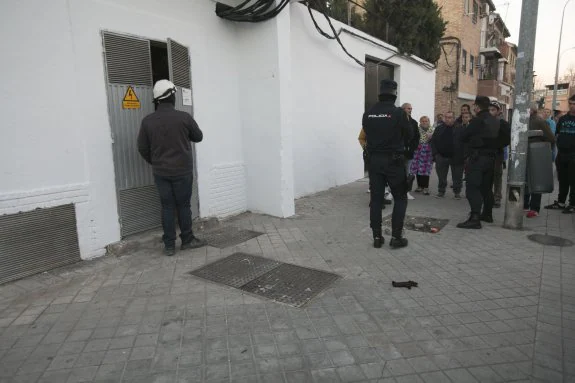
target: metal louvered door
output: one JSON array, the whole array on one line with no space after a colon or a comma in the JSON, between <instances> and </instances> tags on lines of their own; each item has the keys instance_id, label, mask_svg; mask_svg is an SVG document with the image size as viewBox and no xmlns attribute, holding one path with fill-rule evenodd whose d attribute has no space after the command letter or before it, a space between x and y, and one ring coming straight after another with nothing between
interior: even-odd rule
<instances>
[{"instance_id":1,"label":"metal louvered door","mask_svg":"<svg viewBox=\"0 0 575 383\"><path fill-rule=\"evenodd\" d=\"M149 40L107 32L102 32L107 79L108 105L112 136L116 186L122 237L161 226L161 210L159 197L154 182L151 167L141 157L137 149L137 139L142 119L154 111L153 100L153 88L151 54Z\"/></svg>"},{"instance_id":2,"label":"metal louvered door","mask_svg":"<svg viewBox=\"0 0 575 383\"><path fill-rule=\"evenodd\" d=\"M188 48L168 38L168 59L170 79L176 86L177 90L176 99L176 109L187 112L193 115L192 87L191 80L191 63ZM194 168L191 204L192 214L193 218L199 217L199 204L198 187L197 166L195 145L191 143Z\"/></svg>"}]
</instances>

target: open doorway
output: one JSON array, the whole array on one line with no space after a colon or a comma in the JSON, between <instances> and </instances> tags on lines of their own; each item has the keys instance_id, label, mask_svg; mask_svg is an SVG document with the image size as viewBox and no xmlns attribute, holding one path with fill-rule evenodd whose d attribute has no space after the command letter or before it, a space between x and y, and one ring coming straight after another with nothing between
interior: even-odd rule
<instances>
[{"instance_id":1,"label":"open doorway","mask_svg":"<svg viewBox=\"0 0 575 383\"><path fill-rule=\"evenodd\" d=\"M154 85L157 81L164 79L169 79L169 65L167 44L162 42L150 41L150 49L151 57L152 73L153 81Z\"/></svg>"}]
</instances>

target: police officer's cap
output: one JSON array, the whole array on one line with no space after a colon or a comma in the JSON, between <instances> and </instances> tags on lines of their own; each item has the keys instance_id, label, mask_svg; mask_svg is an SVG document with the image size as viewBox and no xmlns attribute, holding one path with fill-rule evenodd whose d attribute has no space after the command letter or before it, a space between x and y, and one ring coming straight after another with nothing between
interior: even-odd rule
<instances>
[{"instance_id":1,"label":"police officer's cap","mask_svg":"<svg viewBox=\"0 0 575 383\"><path fill-rule=\"evenodd\" d=\"M477 105L482 106L486 106L486 107L490 105L491 101L488 96L476 96L475 103Z\"/></svg>"},{"instance_id":2,"label":"police officer's cap","mask_svg":"<svg viewBox=\"0 0 575 383\"><path fill-rule=\"evenodd\" d=\"M382 80L380 83L380 90L379 94L382 95L392 95L396 96L397 94L397 84L395 81L391 80Z\"/></svg>"}]
</instances>

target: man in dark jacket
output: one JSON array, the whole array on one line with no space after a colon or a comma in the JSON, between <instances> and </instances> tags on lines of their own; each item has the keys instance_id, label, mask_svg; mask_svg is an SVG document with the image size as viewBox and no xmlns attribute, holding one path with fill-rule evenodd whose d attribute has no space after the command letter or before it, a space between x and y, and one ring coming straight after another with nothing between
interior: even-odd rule
<instances>
[{"instance_id":1,"label":"man in dark jacket","mask_svg":"<svg viewBox=\"0 0 575 383\"><path fill-rule=\"evenodd\" d=\"M432 152L439 181L437 198L444 198L447 185L447 178L450 167L452 176L454 194L456 199L461 198L460 194L462 189L463 167L463 160L462 145L460 141L461 134L455 123L455 117L453 112L449 111L444 114L444 119L443 123L436 127L431 140Z\"/></svg>"},{"instance_id":2,"label":"man in dark jacket","mask_svg":"<svg viewBox=\"0 0 575 383\"><path fill-rule=\"evenodd\" d=\"M204 135L190 114L175 109L175 99L176 87L169 80L159 80L155 85L153 90L155 102L157 106L156 111L143 119L137 142L140 154L152 167L155 181L161 201L162 211L163 240L165 247L165 254L171 256L175 254L176 229L174 212L176 211L181 232L182 250L201 247L206 244L194 236L192 229L191 200L193 180L193 163L191 142L201 142Z\"/></svg>"},{"instance_id":3,"label":"man in dark jacket","mask_svg":"<svg viewBox=\"0 0 575 383\"><path fill-rule=\"evenodd\" d=\"M407 143L405 151L406 163L406 170L408 177L408 199L415 199L410 193L415 175L411 174L410 170L412 161L413 161L415 151L416 151L419 144L420 139L419 126L416 120L412 118L412 105L409 103L404 103L401 108L405 111L409 118L410 128L410 132L411 140Z\"/></svg>"},{"instance_id":4,"label":"man in dark jacket","mask_svg":"<svg viewBox=\"0 0 575 383\"><path fill-rule=\"evenodd\" d=\"M502 193L502 186L504 162L504 151L505 143L502 143L501 147L498 149L495 160L494 175L493 191L494 197L494 207L497 208L501 207ZM501 105L496 101L491 101L489 108L489 111L492 116L500 120L501 128L505 131L510 130L510 126L502 117L501 109Z\"/></svg>"},{"instance_id":5,"label":"man in dark jacket","mask_svg":"<svg viewBox=\"0 0 575 383\"><path fill-rule=\"evenodd\" d=\"M481 221L492 222L493 194L492 188L495 158L499 145L500 121L490 115L488 110L490 102L489 98L485 96L477 96L475 102L475 110L476 116L471 121L468 127L463 130L461 136L462 142L469 145L469 155L466 179L466 196L469 202L471 211L468 220L457 225L458 228L469 229L481 229Z\"/></svg>"},{"instance_id":6,"label":"man in dark jacket","mask_svg":"<svg viewBox=\"0 0 575 383\"><path fill-rule=\"evenodd\" d=\"M545 207L547 209L563 209L563 214L570 214L575 213L575 94L568 99L569 108L569 112L559 118L556 131L557 137L557 145L558 153L555 161L557 169L559 181L559 194L558 199L552 204ZM569 205L564 205L569 195Z\"/></svg>"},{"instance_id":7,"label":"man in dark jacket","mask_svg":"<svg viewBox=\"0 0 575 383\"><path fill-rule=\"evenodd\" d=\"M530 118L528 128L530 130L539 130L543 132L543 137L529 137L529 142L549 142L553 148L555 141L555 137L548 123L538 115L538 105L534 103L530 105ZM533 218L539 215L541 204L541 194L537 193L530 193L528 187L528 182L526 182L524 195L524 210L527 210L526 218ZM527 181L529 175L526 175L526 181ZM526 171L528 171L527 167Z\"/></svg>"}]
</instances>

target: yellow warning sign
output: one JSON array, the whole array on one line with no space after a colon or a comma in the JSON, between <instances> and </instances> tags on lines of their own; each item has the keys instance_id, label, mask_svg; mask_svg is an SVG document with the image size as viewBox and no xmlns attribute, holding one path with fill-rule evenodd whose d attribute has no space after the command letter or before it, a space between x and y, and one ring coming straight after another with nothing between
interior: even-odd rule
<instances>
[{"instance_id":1,"label":"yellow warning sign","mask_svg":"<svg viewBox=\"0 0 575 383\"><path fill-rule=\"evenodd\" d=\"M124 97L122 101L122 108L125 109L140 109L141 105L139 100L132 86L129 86Z\"/></svg>"}]
</instances>

